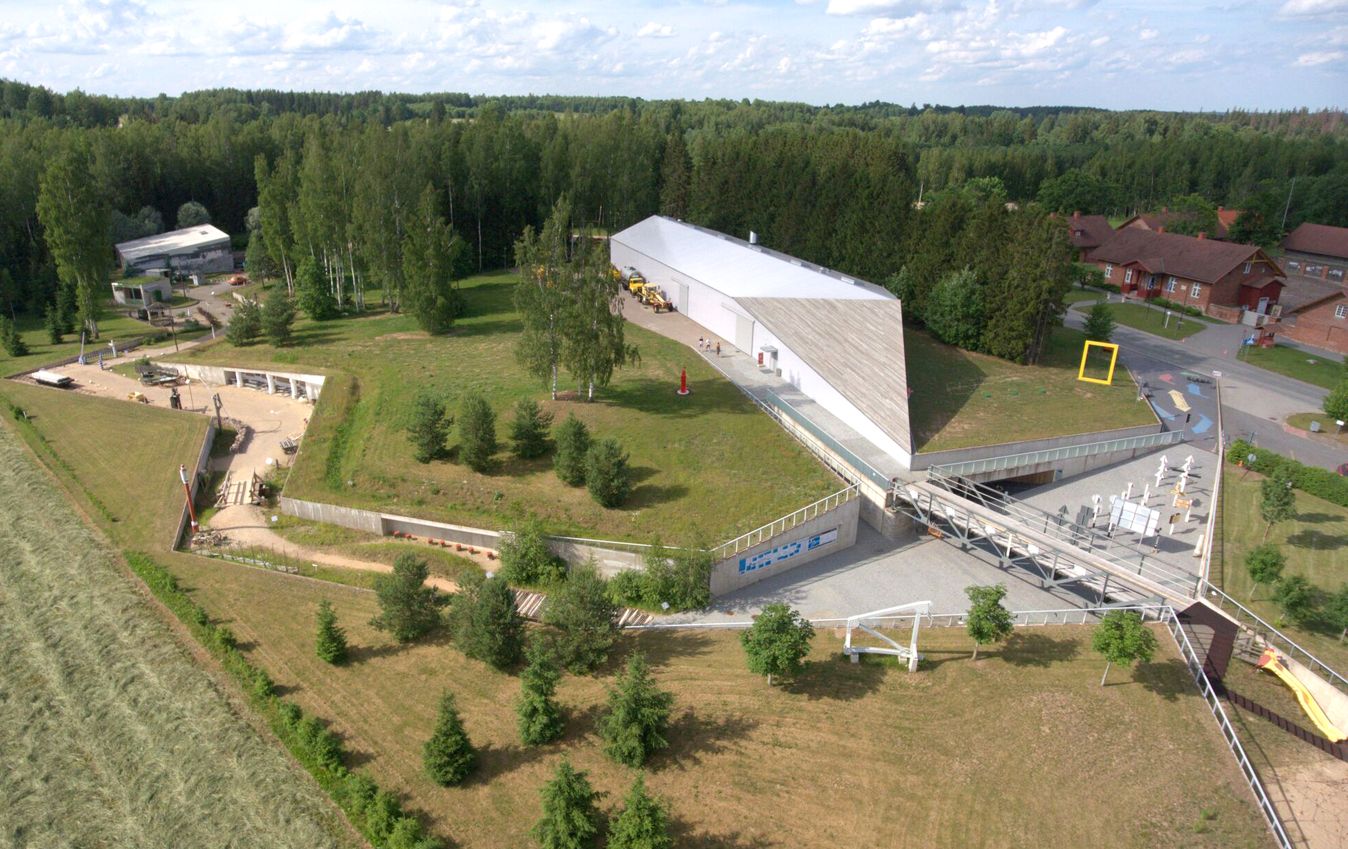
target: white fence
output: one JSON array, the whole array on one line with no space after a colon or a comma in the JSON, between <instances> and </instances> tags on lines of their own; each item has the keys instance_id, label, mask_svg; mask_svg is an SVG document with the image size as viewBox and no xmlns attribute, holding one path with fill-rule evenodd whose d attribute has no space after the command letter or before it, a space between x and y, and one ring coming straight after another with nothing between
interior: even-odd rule
<instances>
[{"instance_id":1,"label":"white fence","mask_svg":"<svg viewBox=\"0 0 1348 849\"><path fill-rule=\"evenodd\" d=\"M714 560L720 561L752 548L771 538L790 530L846 503L858 495L858 485L852 485L769 523L724 543L711 550Z\"/></svg>"},{"instance_id":2,"label":"white fence","mask_svg":"<svg viewBox=\"0 0 1348 849\"><path fill-rule=\"evenodd\" d=\"M1332 668L1251 610L1210 583L1204 580L1203 585L1208 601L1252 632L1264 643L1274 646L1283 654L1295 657L1341 691L1348 692L1348 679Z\"/></svg>"}]
</instances>

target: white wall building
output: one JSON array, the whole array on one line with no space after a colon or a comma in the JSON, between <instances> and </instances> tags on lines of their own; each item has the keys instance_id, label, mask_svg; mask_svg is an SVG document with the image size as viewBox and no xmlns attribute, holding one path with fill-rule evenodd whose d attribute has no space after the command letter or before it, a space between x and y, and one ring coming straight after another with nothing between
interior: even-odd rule
<instances>
[{"instance_id":1,"label":"white wall building","mask_svg":"<svg viewBox=\"0 0 1348 849\"><path fill-rule=\"evenodd\" d=\"M206 224L163 233L115 245L120 264L138 273L154 270L165 271L171 267L174 272L229 272L233 267L230 239L227 233L212 225Z\"/></svg>"},{"instance_id":2,"label":"white wall building","mask_svg":"<svg viewBox=\"0 0 1348 849\"><path fill-rule=\"evenodd\" d=\"M910 466L912 447L909 424L901 304L889 292L875 285L735 238L666 217L654 216L611 236L611 262L618 268L632 267L662 289L680 312L772 370L905 467Z\"/></svg>"}]
</instances>

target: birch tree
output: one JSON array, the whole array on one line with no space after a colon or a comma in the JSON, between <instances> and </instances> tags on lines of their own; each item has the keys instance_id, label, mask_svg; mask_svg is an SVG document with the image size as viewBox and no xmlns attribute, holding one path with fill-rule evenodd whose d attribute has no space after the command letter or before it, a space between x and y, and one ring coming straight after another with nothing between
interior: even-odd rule
<instances>
[{"instance_id":1,"label":"birch tree","mask_svg":"<svg viewBox=\"0 0 1348 849\"><path fill-rule=\"evenodd\" d=\"M110 231L110 212L90 172L90 154L86 143L78 141L63 148L52 157L41 178L37 210L61 283L73 290L80 321L94 339L98 338L99 307L105 296L111 257L108 235Z\"/></svg>"},{"instance_id":2,"label":"birch tree","mask_svg":"<svg viewBox=\"0 0 1348 849\"><path fill-rule=\"evenodd\" d=\"M557 398L558 372L562 357L567 310L566 292L572 271L567 254L570 213L570 203L564 197L558 200L540 233L527 226L516 245L516 258L521 280L515 291L515 305L521 316L524 328L516 347L516 357L522 367L549 387L552 400Z\"/></svg>"}]
</instances>

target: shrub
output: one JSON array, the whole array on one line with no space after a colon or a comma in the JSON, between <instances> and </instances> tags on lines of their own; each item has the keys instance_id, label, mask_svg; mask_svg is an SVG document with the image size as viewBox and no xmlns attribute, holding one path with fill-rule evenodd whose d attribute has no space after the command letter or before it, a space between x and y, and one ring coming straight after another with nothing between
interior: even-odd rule
<instances>
[{"instance_id":1,"label":"shrub","mask_svg":"<svg viewBox=\"0 0 1348 849\"><path fill-rule=\"evenodd\" d=\"M576 770L564 758L559 764L552 779L541 789L542 817L533 829L533 835L542 849L581 849L592 844L599 831L599 814L595 802L601 797L589 783L585 772Z\"/></svg>"},{"instance_id":2,"label":"shrub","mask_svg":"<svg viewBox=\"0 0 1348 849\"><path fill-rule=\"evenodd\" d=\"M797 673L803 668L803 658L808 654L814 633L813 626L796 611L781 603L772 603L765 606L749 628L741 634L741 641L746 653L748 666L751 672L765 675L770 687L774 675L781 676Z\"/></svg>"},{"instance_id":3,"label":"shrub","mask_svg":"<svg viewBox=\"0 0 1348 849\"><path fill-rule=\"evenodd\" d=\"M320 604L317 615L316 653L319 658L331 664L337 665L345 662L348 650L344 632L337 624L336 614L330 601L325 599Z\"/></svg>"},{"instance_id":4,"label":"shrub","mask_svg":"<svg viewBox=\"0 0 1348 849\"><path fill-rule=\"evenodd\" d=\"M628 456L616 440L606 439L592 445L586 456L586 485L595 501L607 508L616 508L624 502L630 493L632 485Z\"/></svg>"},{"instance_id":5,"label":"shrub","mask_svg":"<svg viewBox=\"0 0 1348 849\"><path fill-rule=\"evenodd\" d=\"M472 469L480 473L488 471L492 465L492 457L497 449L495 426L495 414L482 396L472 392L462 399L458 423L459 431L459 458Z\"/></svg>"},{"instance_id":6,"label":"shrub","mask_svg":"<svg viewBox=\"0 0 1348 849\"><path fill-rule=\"evenodd\" d=\"M1279 469L1285 469L1290 476L1294 488L1344 507L1348 507L1348 479L1329 470L1307 466L1262 448L1257 448L1244 440L1235 440L1228 449L1226 455L1228 462L1248 465L1255 472L1270 476ZM1256 459L1251 465L1246 458L1252 453L1256 455Z\"/></svg>"},{"instance_id":7,"label":"shrub","mask_svg":"<svg viewBox=\"0 0 1348 849\"><path fill-rule=\"evenodd\" d=\"M268 294L260 314L260 329L271 344L279 347L289 344L292 338L292 328L295 317L295 307L285 287L276 284Z\"/></svg>"},{"instance_id":8,"label":"shrub","mask_svg":"<svg viewBox=\"0 0 1348 849\"><path fill-rule=\"evenodd\" d=\"M529 398L522 398L516 403L510 433L513 453L519 458L524 459L539 457L546 453L548 446L548 437L553 419L553 414L541 410L536 401Z\"/></svg>"},{"instance_id":9,"label":"shrub","mask_svg":"<svg viewBox=\"0 0 1348 849\"><path fill-rule=\"evenodd\" d=\"M591 439L587 426L572 414L567 417L558 427L556 438L556 452L554 456L554 467L560 479L572 486L578 486L585 483L586 475L586 459L590 446Z\"/></svg>"},{"instance_id":10,"label":"shrub","mask_svg":"<svg viewBox=\"0 0 1348 849\"><path fill-rule=\"evenodd\" d=\"M604 580L597 572L592 562L575 568L568 578L549 595L543 610L543 622L559 630L555 641L559 662L569 671L578 674L592 671L605 661L617 637L616 610L608 596Z\"/></svg>"},{"instance_id":11,"label":"shrub","mask_svg":"<svg viewBox=\"0 0 1348 849\"><path fill-rule=\"evenodd\" d=\"M1348 420L1348 377L1339 381L1337 385L1324 399L1322 407L1326 414L1337 420Z\"/></svg>"},{"instance_id":12,"label":"shrub","mask_svg":"<svg viewBox=\"0 0 1348 849\"><path fill-rule=\"evenodd\" d=\"M1091 309L1087 317L1084 328L1085 335L1088 340L1100 342L1109 342L1115 325L1109 305L1098 301Z\"/></svg>"},{"instance_id":13,"label":"shrub","mask_svg":"<svg viewBox=\"0 0 1348 849\"><path fill-rule=\"evenodd\" d=\"M516 707L518 728L522 742L526 745L539 745L550 742L561 736L564 726L564 722L560 710L553 697L560 677L560 672L549 648L540 642L533 642L529 650L529 663L521 676L521 695Z\"/></svg>"},{"instance_id":14,"label":"shrub","mask_svg":"<svg viewBox=\"0 0 1348 849\"><path fill-rule=\"evenodd\" d=\"M1290 620L1299 625L1304 625L1314 617L1316 605L1316 590L1304 576L1292 575L1278 582L1273 595L1273 600L1281 612L1280 620Z\"/></svg>"},{"instance_id":15,"label":"shrub","mask_svg":"<svg viewBox=\"0 0 1348 849\"><path fill-rule=\"evenodd\" d=\"M423 746L423 763L427 773L433 781L442 786L448 786L460 783L472 771L477 756L469 740L457 711L452 693L445 692L439 703L436 724L432 734Z\"/></svg>"},{"instance_id":16,"label":"shrub","mask_svg":"<svg viewBox=\"0 0 1348 849\"><path fill-rule=\"evenodd\" d=\"M565 578L566 571L564 562L553 554L547 543L541 522L536 516L530 515L517 521L511 533L502 540L500 551L501 573L511 584L527 586L544 586L552 584Z\"/></svg>"},{"instance_id":17,"label":"shrub","mask_svg":"<svg viewBox=\"0 0 1348 849\"><path fill-rule=\"evenodd\" d=\"M63 322L55 302L47 306L44 316L44 326L47 332L50 344L55 345L61 344L63 340L64 330Z\"/></svg>"},{"instance_id":18,"label":"shrub","mask_svg":"<svg viewBox=\"0 0 1348 849\"><path fill-rule=\"evenodd\" d=\"M380 630L389 631L400 642L410 642L434 629L440 622L439 610L447 601L435 588L424 585L429 573L426 561L410 553L402 553L395 560L392 574L380 574L375 579L375 589L381 611L369 623Z\"/></svg>"},{"instance_id":19,"label":"shrub","mask_svg":"<svg viewBox=\"0 0 1348 849\"><path fill-rule=\"evenodd\" d=\"M20 335L14 322L7 317L0 316L0 346L10 357L19 357L26 356L29 352L27 345Z\"/></svg>"}]
</instances>

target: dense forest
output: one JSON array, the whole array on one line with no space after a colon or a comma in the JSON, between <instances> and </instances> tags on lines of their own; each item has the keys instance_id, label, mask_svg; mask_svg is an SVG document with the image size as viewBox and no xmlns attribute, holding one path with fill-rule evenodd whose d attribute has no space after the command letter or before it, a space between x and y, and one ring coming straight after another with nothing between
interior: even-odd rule
<instances>
[{"instance_id":1,"label":"dense forest","mask_svg":"<svg viewBox=\"0 0 1348 849\"><path fill-rule=\"evenodd\" d=\"M397 304L406 269L401 245L428 200L465 246L453 253L460 272L506 265L525 226L538 227L559 197L567 196L576 222L614 231L658 211L742 236L752 229L771 247L904 290L919 319L941 277L970 268L992 304L1012 262L1007 243L1041 233L1045 213L1077 210L1121 215L1196 194L1212 203L1258 211L1264 240L1305 219L1348 226L1348 126L1339 112L1185 114L1064 108L924 107L879 103L825 106L744 100L654 101L627 98L521 97L215 90L144 99L104 97L0 81L0 308L37 315L98 269L97 257L77 256L68 233L46 232L62 207L41 197L65 185L68 197L99 209L78 232L108 231L100 252L110 274L112 239L176 226L175 213L187 202L199 203L251 258L288 278L305 256L320 264L340 301L359 305L368 291ZM1015 359L1033 359L1033 349L984 341L982 347ZM1063 243L1043 236L1057 263L1042 274L1060 279ZM1037 326L1052 310L1035 309Z\"/></svg>"}]
</instances>

